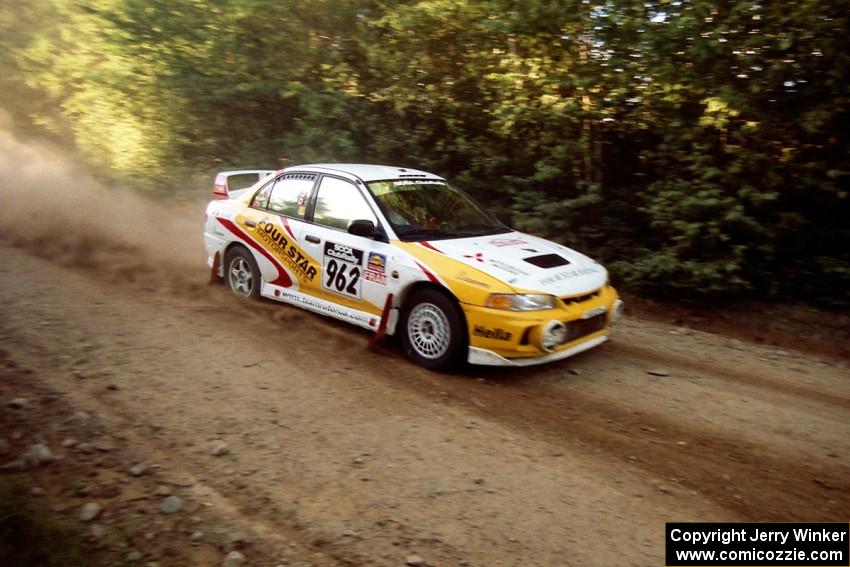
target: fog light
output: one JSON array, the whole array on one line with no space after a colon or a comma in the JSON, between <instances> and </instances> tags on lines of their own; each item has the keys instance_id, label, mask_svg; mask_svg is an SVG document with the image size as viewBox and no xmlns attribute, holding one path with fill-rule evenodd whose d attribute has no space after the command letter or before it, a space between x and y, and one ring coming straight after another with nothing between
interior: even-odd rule
<instances>
[{"instance_id":1,"label":"fog light","mask_svg":"<svg viewBox=\"0 0 850 567\"><path fill-rule=\"evenodd\" d=\"M552 320L543 327L540 344L541 348L546 351L552 351L558 346L566 342L567 338L567 329L565 325L559 321Z\"/></svg>"},{"instance_id":2,"label":"fog light","mask_svg":"<svg viewBox=\"0 0 850 567\"><path fill-rule=\"evenodd\" d=\"M623 313L624 307L624 303L621 299L617 299L614 304L611 316L611 323L616 323L621 317Z\"/></svg>"}]
</instances>

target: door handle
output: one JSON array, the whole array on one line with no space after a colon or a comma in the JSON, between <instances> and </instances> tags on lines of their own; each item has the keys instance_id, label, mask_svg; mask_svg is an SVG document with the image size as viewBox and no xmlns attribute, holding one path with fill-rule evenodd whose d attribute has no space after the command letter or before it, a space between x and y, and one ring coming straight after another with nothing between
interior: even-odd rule
<instances>
[{"instance_id":1,"label":"door handle","mask_svg":"<svg viewBox=\"0 0 850 567\"><path fill-rule=\"evenodd\" d=\"M320 243L320 238L312 235L306 235L305 238L306 241L316 244Z\"/></svg>"},{"instance_id":2,"label":"door handle","mask_svg":"<svg viewBox=\"0 0 850 567\"><path fill-rule=\"evenodd\" d=\"M257 224L255 221L251 220L245 220L244 222L245 226L250 228L254 228L258 225Z\"/></svg>"}]
</instances>

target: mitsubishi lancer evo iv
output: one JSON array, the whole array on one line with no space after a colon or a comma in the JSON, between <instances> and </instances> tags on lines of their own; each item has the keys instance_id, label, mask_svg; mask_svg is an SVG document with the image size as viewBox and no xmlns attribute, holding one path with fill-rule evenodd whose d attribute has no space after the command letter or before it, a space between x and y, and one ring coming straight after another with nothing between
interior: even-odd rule
<instances>
[{"instance_id":1,"label":"mitsubishi lancer evo iv","mask_svg":"<svg viewBox=\"0 0 850 567\"><path fill-rule=\"evenodd\" d=\"M588 257L562 245L516 231L498 221L471 198L438 175L412 169L377 165L318 164L289 167L280 171L250 170L217 174L213 198L206 210L205 241L210 269L235 293L252 298L263 297L288 303L383 334L397 335L408 358L429 369L445 369L464 360L474 364L527 366L562 359L604 343L624 304L609 283L606 269ZM230 188L230 176L251 180L254 184L242 189Z\"/></svg>"}]
</instances>

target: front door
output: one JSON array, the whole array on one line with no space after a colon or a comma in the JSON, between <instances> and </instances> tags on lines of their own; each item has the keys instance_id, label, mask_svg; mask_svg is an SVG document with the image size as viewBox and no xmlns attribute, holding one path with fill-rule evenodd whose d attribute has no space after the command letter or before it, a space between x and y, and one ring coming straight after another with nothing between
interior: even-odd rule
<instances>
[{"instance_id":1,"label":"front door","mask_svg":"<svg viewBox=\"0 0 850 567\"><path fill-rule=\"evenodd\" d=\"M309 283L309 294L352 311L342 318L369 328L376 328L388 293L386 266L391 247L386 243L348 233L347 229L352 220L368 220L378 226L378 219L359 188L345 179L325 175L322 178L316 194L312 223L305 225L301 237L302 246L307 253L321 263L321 277Z\"/></svg>"}]
</instances>

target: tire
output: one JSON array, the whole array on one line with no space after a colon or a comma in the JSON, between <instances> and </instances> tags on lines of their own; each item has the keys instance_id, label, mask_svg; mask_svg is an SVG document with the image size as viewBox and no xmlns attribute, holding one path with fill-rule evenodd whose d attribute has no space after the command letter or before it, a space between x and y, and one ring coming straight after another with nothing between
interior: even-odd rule
<instances>
[{"instance_id":1,"label":"tire","mask_svg":"<svg viewBox=\"0 0 850 567\"><path fill-rule=\"evenodd\" d=\"M261 275L257 264L251 253L242 246L237 246L230 249L225 255L224 276L226 286L236 294L253 299L260 298Z\"/></svg>"},{"instance_id":2,"label":"tire","mask_svg":"<svg viewBox=\"0 0 850 567\"><path fill-rule=\"evenodd\" d=\"M416 364L432 370L447 370L457 365L466 358L468 350L468 336L460 309L454 300L437 289L423 289L414 292L406 302L402 312L400 337L403 349L407 357Z\"/></svg>"}]
</instances>

